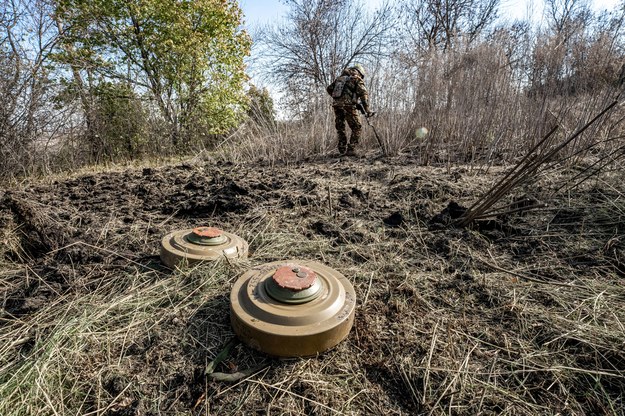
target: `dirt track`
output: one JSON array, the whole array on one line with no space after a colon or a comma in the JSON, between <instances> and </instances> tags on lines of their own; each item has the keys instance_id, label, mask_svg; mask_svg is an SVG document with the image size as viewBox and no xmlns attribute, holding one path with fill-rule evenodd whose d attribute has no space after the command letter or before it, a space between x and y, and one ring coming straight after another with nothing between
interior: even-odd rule
<instances>
[{"instance_id":1,"label":"dirt track","mask_svg":"<svg viewBox=\"0 0 625 416\"><path fill-rule=\"evenodd\" d=\"M95 174L5 191L0 203L6 262L17 266L1 289L3 326L27 317L64 295L78 296L96 290L104 280L128 273L171 273L159 264L158 253L161 236L176 229L200 225L214 225L241 233L251 241L253 229L294 236L328 248L315 253L294 244L287 253L260 251L257 259L252 241L250 262L278 260L284 255L307 256L327 263L353 280L360 301L353 333L337 351L308 364L270 362L270 370L262 376L267 384L282 379L297 366L322 374L321 381L330 383L327 389L301 378L290 384L290 392L311 399L293 412L327 414L326 406L349 413L413 414L450 406L454 398L462 407L453 413L472 414L477 410L531 414L535 405L510 404L506 394L474 398L479 386L463 390L443 371L419 371L427 360L430 367L457 369L471 355L470 371L491 373L505 389L553 411L609 413L607 404L584 394L594 379L577 374L563 382L553 373L528 373L515 382L497 372L500 366L515 372L526 358L518 337L555 358L541 361L547 368L565 357L565 365L589 370L625 371L624 353L606 339L590 345L585 335L562 336L568 324L556 325L547 318L528 316L540 310L563 316L572 311L550 292L596 278L623 290L623 232L625 217L596 211L619 195L612 189L591 184L567 200L550 199L548 209L484 222L472 229L456 229L430 220L453 200L467 207L496 180L502 169L478 170L415 167L406 158L389 160L327 160L292 166L224 165L209 162ZM169 330L183 338L179 323L167 320L159 326L160 337L133 340L134 355L144 368L136 376L145 381L168 365L166 385L156 390L146 382L126 401L108 410L113 414L154 414L154 410L140 396L155 396L172 411L201 410L205 399L214 396L210 406L214 412L234 412L235 406L217 393L221 387L207 384L201 373L209 357L204 353L182 353L190 344L162 335ZM345 409L327 373L317 368L324 359L347 366L363 389L359 400ZM227 328L227 301L219 296L200 321L203 325L209 318ZM623 379L607 377L598 381L615 403L622 403ZM516 193L541 200L558 173ZM253 413L275 399L260 391L239 409ZM231 362L266 362L263 356L240 345ZM569 404L549 383L564 385L575 402ZM105 388L114 398L122 389L111 376ZM178 317L190 328L201 313ZM148 355L171 354L164 362L149 361ZM610 305L622 303L623 291L616 291ZM418 396L415 391L431 391L433 399ZM232 394L244 394L240 386Z\"/></svg>"}]
</instances>

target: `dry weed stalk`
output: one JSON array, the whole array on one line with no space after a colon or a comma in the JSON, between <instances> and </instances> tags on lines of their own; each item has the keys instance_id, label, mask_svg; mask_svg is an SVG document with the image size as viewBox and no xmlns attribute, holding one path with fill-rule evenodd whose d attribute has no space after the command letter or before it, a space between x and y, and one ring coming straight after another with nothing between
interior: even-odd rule
<instances>
[{"instance_id":1,"label":"dry weed stalk","mask_svg":"<svg viewBox=\"0 0 625 416\"><path fill-rule=\"evenodd\" d=\"M463 227L466 226L476 219L488 216L497 210L501 211L501 208L491 210L491 208L513 189L518 186L525 183L535 176L547 163L553 163L556 155L563 149L575 140L587 129L614 107L618 102L618 100L614 100L598 114L583 126L576 132L560 143L554 146L549 146L549 139L559 126L553 127L550 132L545 135L511 170L480 198L457 220L458 225ZM532 206L534 208L544 206L540 204ZM595 169L595 174L599 171Z\"/></svg>"}]
</instances>

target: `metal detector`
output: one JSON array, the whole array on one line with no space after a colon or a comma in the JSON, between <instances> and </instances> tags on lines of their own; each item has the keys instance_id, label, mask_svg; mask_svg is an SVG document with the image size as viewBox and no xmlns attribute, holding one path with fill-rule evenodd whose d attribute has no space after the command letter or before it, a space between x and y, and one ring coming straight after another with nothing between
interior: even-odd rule
<instances>
[{"instance_id":1,"label":"metal detector","mask_svg":"<svg viewBox=\"0 0 625 416\"><path fill-rule=\"evenodd\" d=\"M374 125L370 122L370 118L376 115L375 111L369 114L371 115L367 115L367 113L364 109L362 103L358 103L357 106L358 110L364 115L368 125L371 127L384 156L388 155L387 154L385 147L382 141L379 136L377 131Z\"/></svg>"}]
</instances>

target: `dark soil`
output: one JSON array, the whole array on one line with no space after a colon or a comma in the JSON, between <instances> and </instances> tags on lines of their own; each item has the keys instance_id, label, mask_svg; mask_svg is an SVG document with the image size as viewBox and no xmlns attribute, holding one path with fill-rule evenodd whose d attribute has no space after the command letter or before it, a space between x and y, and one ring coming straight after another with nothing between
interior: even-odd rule
<instances>
[{"instance_id":1,"label":"dark soil","mask_svg":"<svg viewBox=\"0 0 625 416\"><path fill-rule=\"evenodd\" d=\"M203 163L100 173L44 182L6 191L0 201L0 216L5 234L14 239L2 253L5 263L24 265L0 291L1 325L30 315L62 295L88 293L100 279L131 271L170 273L158 260L160 239L172 230L210 224L228 230L244 230L247 224L272 220L280 231L328 243L328 252L315 255L354 280L360 302L352 334L343 347L356 363L365 391L360 408L363 412L383 409L390 414L418 414L451 403L454 391L450 390L437 402L410 394L448 383L445 373L410 372L410 366L424 365L435 333L447 341L450 353L436 347L432 365L443 366L436 356L456 357L456 368L473 342L480 339L492 349L476 359L488 371L495 353L515 368L524 346L505 345L507 337L522 336L541 345L554 339L550 325L524 327L527 311L509 307L515 300L509 285L524 279L493 268L493 264L547 282L567 283L594 270L623 286L625 242L619 237L625 227L625 217L608 210L600 216L595 208L608 200L610 190L575 189L573 205L557 199L548 201L547 209L479 222L467 228L454 228L454 222L499 176L501 169L470 173L466 170L416 167L407 159L383 160L329 160L290 166L238 165ZM220 389L214 384L209 390L203 371L207 357L165 334L185 332L195 340L210 336L200 331L207 321L228 327L228 307L225 295L180 322L162 322L159 336L128 342L126 354L144 367L136 371L148 380L156 365L170 365L169 378L156 382L168 414L193 411L200 413L205 405L204 396ZM601 386L609 397L622 403L623 379L580 377L569 391L583 407L573 410L549 390L549 383L563 382L536 373L536 380L506 379L507 388L517 383L520 392L529 385L545 394L526 392L528 401L541 401L556 414L609 408L595 397L585 399L580 386ZM593 369L599 357L608 357L613 370L625 371L624 353L591 348L587 343L569 344L554 342L548 345L578 354L580 360L567 365ZM465 410L454 410L453 414L474 414L478 407L498 414L506 409L506 396L473 400L456 393ZM238 344L228 365L234 368L244 355L271 366L265 376L279 378L284 365ZM110 414L153 414L154 410L136 396L123 405L110 409ZM301 379L291 391L332 407L331 401ZM119 394L127 383L123 376L110 374L103 387L112 397ZM542 291L526 301L537 307L558 308L556 299ZM210 405L214 412L233 412L236 406L226 397L217 394ZM242 406L241 412L264 412L263 395ZM317 407L308 409L312 415L328 413ZM498 272L496 285L484 278ZM367 288L371 273L375 276L372 290ZM143 383L136 390L155 388ZM492 258L507 259L507 263L498 263Z\"/></svg>"}]
</instances>

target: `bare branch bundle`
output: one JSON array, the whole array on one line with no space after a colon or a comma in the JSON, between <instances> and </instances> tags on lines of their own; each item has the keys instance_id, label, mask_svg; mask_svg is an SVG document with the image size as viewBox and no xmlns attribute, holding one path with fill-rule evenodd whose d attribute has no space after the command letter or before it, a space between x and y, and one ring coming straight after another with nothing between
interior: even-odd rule
<instances>
[{"instance_id":1,"label":"bare branch bundle","mask_svg":"<svg viewBox=\"0 0 625 416\"><path fill-rule=\"evenodd\" d=\"M546 144L553 133L557 130L558 126L556 126L535 146L529 151L523 159L494 186L479 199L458 219L457 223L461 226L466 226L479 217L483 217L489 213L497 210L490 209L513 189L529 180L548 162L553 160L554 156L578 137L589 127L616 105L618 101L614 100L603 110L576 132L558 145L551 149L543 153Z\"/></svg>"}]
</instances>

